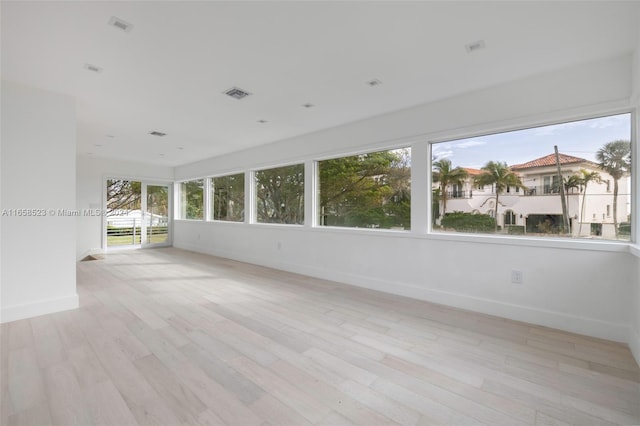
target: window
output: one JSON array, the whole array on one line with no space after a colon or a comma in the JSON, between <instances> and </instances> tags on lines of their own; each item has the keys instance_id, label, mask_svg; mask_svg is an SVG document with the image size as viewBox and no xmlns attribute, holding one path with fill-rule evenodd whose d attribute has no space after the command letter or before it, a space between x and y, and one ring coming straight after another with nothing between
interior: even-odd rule
<instances>
[{"instance_id":1,"label":"window","mask_svg":"<svg viewBox=\"0 0 640 426\"><path fill-rule=\"evenodd\" d=\"M432 194L433 210L432 231L437 232L471 232L497 234L522 234L541 237L590 238L617 240L630 240L630 206L634 205L631 192L631 113L615 115L432 144ZM457 197L460 186L476 189L466 198Z\"/></svg>"},{"instance_id":2,"label":"window","mask_svg":"<svg viewBox=\"0 0 640 426\"><path fill-rule=\"evenodd\" d=\"M213 220L230 221L240 222L244 221L244 181L244 173L211 178L210 211L210 216Z\"/></svg>"},{"instance_id":3,"label":"window","mask_svg":"<svg viewBox=\"0 0 640 426\"><path fill-rule=\"evenodd\" d=\"M204 216L204 179L180 182L180 215L181 219L203 220Z\"/></svg>"},{"instance_id":4,"label":"window","mask_svg":"<svg viewBox=\"0 0 640 426\"><path fill-rule=\"evenodd\" d=\"M260 223L304 224L304 164L293 165L257 171L255 172L256 196L256 220Z\"/></svg>"},{"instance_id":5,"label":"window","mask_svg":"<svg viewBox=\"0 0 640 426\"><path fill-rule=\"evenodd\" d=\"M410 193L411 161L410 148L369 153L327 160L318 162L319 185L318 224L324 226L399 229L410 229Z\"/></svg>"}]
</instances>

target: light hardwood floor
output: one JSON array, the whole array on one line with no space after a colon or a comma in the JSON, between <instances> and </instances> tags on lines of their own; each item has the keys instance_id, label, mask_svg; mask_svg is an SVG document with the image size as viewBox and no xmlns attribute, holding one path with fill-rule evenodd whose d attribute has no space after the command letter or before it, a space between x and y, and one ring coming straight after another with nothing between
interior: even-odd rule
<instances>
[{"instance_id":1,"label":"light hardwood floor","mask_svg":"<svg viewBox=\"0 0 640 426\"><path fill-rule=\"evenodd\" d=\"M67 425L192 424L267 425L490 424L599 425L640 423L640 369L624 345L366 290L175 249L160 249L109 254L105 259L78 264L79 309L1 325L1 425Z\"/></svg>"}]
</instances>

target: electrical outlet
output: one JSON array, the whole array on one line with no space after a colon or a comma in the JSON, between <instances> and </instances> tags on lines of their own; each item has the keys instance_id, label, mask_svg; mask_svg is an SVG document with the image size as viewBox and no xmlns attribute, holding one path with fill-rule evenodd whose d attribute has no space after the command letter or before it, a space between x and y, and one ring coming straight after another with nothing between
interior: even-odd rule
<instances>
[{"instance_id":1,"label":"electrical outlet","mask_svg":"<svg viewBox=\"0 0 640 426\"><path fill-rule=\"evenodd\" d=\"M520 270L515 270L515 269L511 271L511 283L516 284L522 284L523 282L523 272Z\"/></svg>"}]
</instances>

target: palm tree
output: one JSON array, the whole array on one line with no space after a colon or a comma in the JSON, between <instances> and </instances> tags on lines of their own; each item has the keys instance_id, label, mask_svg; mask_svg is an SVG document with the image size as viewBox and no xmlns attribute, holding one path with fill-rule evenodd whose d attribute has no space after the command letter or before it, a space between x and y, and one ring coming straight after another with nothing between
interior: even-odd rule
<instances>
[{"instance_id":1,"label":"palm tree","mask_svg":"<svg viewBox=\"0 0 640 426\"><path fill-rule=\"evenodd\" d=\"M579 177L580 181L581 191L583 191L583 196L580 211L580 222L578 236L582 235L581 234L582 225L584 221L584 217L587 187L590 182L601 183L602 181L601 177L599 172L595 171L591 172L585 169L580 169L580 175Z\"/></svg>"},{"instance_id":2,"label":"palm tree","mask_svg":"<svg viewBox=\"0 0 640 426\"><path fill-rule=\"evenodd\" d=\"M581 187L582 183L581 176L579 175L571 175L571 176L563 178L564 191L567 208L568 210L569 202L569 197L570 189L577 189Z\"/></svg>"},{"instance_id":3,"label":"palm tree","mask_svg":"<svg viewBox=\"0 0 640 426\"><path fill-rule=\"evenodd\" d=\"M526 189L518 175L509 168L506 162L499 162L489 161L486 165L482 167L482 173L475 177L475 181L478 186L495 185L495 212L494 210L495 228L497 233L497 226L499 194L504 191L507 187L512 186L517 188Z\"/></svg>"},{"instance_id":4,"label":"palm tree","mask_svg":"<svg viewBox=\"0 0 640 426\"><path fill-rule=\"evenodd\" d=\"M612 177L614 181L613 202L614 229L616 240L618 236L617 207L618 189L618 181L630 172L631 168L631 150L630 141L624 140L617 140L607 143L597 151L596 156L600 167Z\"/></svg>"},{"instance_id":5,"label":"palm tree","mask_svg":"<svg viewBox=\"0 0 640 426\"><path fill-rule=\"evenodd\" d=\"M468 175L467 171L460 167L452 168L452 164L450 160L446 159L444 159L433 162L433 182L439 182L440 186L440 195L442 203L442 217L446 213L447 195L447 186L452 185L459 185L463 183L464 179L466 179Z\"/></svg>"}]
</instances>

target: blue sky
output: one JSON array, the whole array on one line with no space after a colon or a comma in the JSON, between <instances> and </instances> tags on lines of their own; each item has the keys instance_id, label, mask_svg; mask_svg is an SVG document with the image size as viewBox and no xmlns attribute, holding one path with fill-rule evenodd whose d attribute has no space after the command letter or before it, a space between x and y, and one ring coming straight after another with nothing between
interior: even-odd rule
<instances>
[{"instance_id":1,"label":"blue sky","mask_svg":"<svg viewBox=\"0 0 640 426\"><path fill-rule=\"evenodd\" d=\"M479 137L470 138L434 144L432 148L432 152L435 159L447 158L451 160L454 167L480 168L489 161L505 161L509 165L513 165L526 162L553 153L555 144L561 153L596 161L595 156L598 149L608 142L619 139L630 140L631 130L631 119L630 114L617 115L534 128Z\"/></svg>"}]
</instances>

